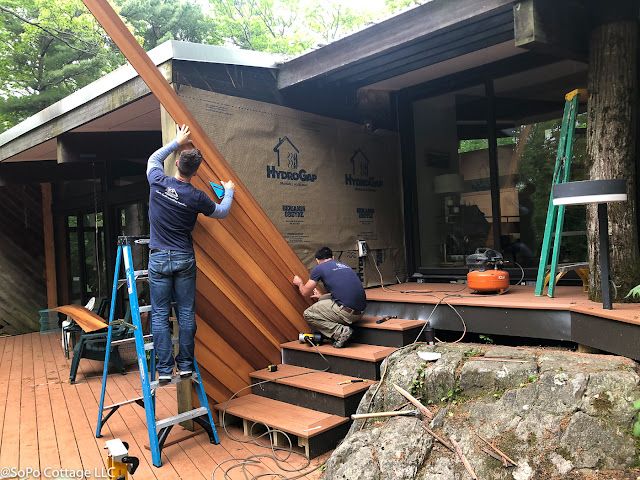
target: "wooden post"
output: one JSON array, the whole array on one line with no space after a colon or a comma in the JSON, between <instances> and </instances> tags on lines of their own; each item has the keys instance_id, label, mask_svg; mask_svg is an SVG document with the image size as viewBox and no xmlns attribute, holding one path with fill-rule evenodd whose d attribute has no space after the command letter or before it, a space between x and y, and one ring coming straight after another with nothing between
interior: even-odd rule
<instances>
[{"instance_id":1,"label":"wooden post","mask_svg":"<svg viewBox=\"0 0 640 480\"><path fill-rule=\"evenodd\" d=\"M55 259L55 242L52 209L52 190L50 182L41 184L42 200L43 236L44 241L45 267L47 302L48 309L58 306L57 289L56 264Z\"/></svg>"},{"instance_id":2,"label":"wooden post","mask_svg":"<svg viewBox=\"0 0 640 480\"><path fill-rule=\"evenodd\" d=\"M501 236L501 215L500 196L499 173L496 126L495 100L493 80L490 79L485 82L485 89L487 100L487 130L489 161L489 165L492 219L493 248L497 250L501 250L500 238Z\"/></svg>"}]
</instances>

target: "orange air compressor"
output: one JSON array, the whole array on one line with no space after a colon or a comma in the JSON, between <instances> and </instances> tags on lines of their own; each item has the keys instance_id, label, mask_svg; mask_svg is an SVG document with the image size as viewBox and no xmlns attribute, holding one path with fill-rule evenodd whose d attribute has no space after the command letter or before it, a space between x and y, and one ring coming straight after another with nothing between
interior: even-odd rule
<instances>
[{"instance_id":1,"label":"orange air compressor","mask_svg":"<svg viewBox=\"0 0 640 480\"><path fill-rule=\"evenodd\" d=\"M467 284L470 289L478 293L504 293L509 287L510 282L509 273L501 268L505 262L502 254L495 250L487 248L478 248L474 254L467 256L466 261L469 272L467 275Z\"/></svg>"}]
</instances>

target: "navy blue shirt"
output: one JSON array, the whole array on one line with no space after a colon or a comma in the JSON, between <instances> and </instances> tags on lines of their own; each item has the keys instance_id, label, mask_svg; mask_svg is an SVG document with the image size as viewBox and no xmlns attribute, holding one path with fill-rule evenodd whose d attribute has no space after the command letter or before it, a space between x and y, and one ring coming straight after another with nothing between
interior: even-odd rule
<instances>
[{"instance_id":1,"label":"navy blue shirt","mask_svg":"<svg viewBox=\"0 0 640 480\"><path fill-rule=\"evenodd\" d=\"M148 161L147 175L150 187L149 208L150 234L150 248L172 250L187 252L193 252L192 239L191 233L194 227L198 214L202 213L208 216L214 216L218 205L214 202L203 192L190 184L165 175L163 170L162 163L167 156L178 148L178 143L174 141L154 153ZM234 194L231 190L222 202L229 205Z\"/></svg>"},{"instance_id":2,"label":"navy blue shirt","mask_svg":"<svg viewBox=\"0 0 640 480\"><path fill-rule=\"evenodd\" d=\"M366 304L366 296L360 280L352 268L342 263L333 260L329 260L314 267L311 272L310 276L311 280L317 282L321 280L328 291L331 292L332 298L340 304L358 311L364 311Z\"/></svg>"}]
</instances>

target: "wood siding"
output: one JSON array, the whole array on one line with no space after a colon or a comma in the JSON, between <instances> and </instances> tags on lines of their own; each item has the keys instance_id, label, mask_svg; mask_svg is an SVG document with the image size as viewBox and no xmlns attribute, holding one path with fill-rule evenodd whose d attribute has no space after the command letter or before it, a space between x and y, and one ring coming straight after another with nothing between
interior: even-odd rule
<instances>
[{"instance_id":1,"label":"wood siding","mask_svg":"<svg viewBox=\"0 0 640 480\"><path fill-rule=\"evenodd\" d=\"M0 329L0 334L14 334L35 331L39 329L38 309L46 308L46 296L42 209L42 199L40 185L0 186L0 323L4 328Z\"/></svg>"}]
</instances>

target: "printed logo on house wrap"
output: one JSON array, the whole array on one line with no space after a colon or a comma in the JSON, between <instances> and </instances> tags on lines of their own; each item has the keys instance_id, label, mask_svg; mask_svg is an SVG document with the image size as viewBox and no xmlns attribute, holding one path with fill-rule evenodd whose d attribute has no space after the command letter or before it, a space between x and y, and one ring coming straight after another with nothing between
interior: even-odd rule
<instances>
[{"instance_id":1,"label":"printed logo on house wrap","mask_svg":"<svg viewBox=\"0 0 640 480\"><path fill-rule=\"evenodd\" d=\"M370 174L369 170L370 162L368 158L360 148L357 148L349 160L351 167L351 171L345 173L345 185L349 186L353 186L355 190L374 191L383 186L383 182L382 178L377 178Z\"/></svg>"},{"instance_id":2,"label":"printed logo on house wrap","mask_svg":"<svg viewBox=\"0 0 640 480\"><path fill-rule=\"evenodd\" d=\"M361 224L368 224L372 223L374 218L375 212L375 208L356 208L356 212L358 219Z\"/></svg>"},{"instance_id":3,"label":"printed logo on house wrap","mask_svg":"<svg viewBox=\"0 0 640 480\"><path fill-rule=\"evenodd\" d=\"M282 210L286 223L298 225L304 223L304 219L306 207L303 205L282 205Z\"/></svg>"},{"instance_id":4,"label":"printed logo on house wrap","mask_svg":"<svg viewBox=\"0 0 640 480\"><path fill-rule=\"evenodd\" d=\"M266 177L269 179L279 180L281 184L300 186L304 186L314 182L317 178L316 173L308 172L300 165L301 152L287 136L279 138L273 149L275 156L275 165L266 165Z\"/></svg>"}]
</instances>

